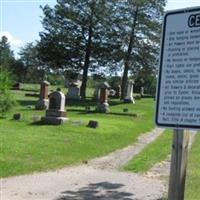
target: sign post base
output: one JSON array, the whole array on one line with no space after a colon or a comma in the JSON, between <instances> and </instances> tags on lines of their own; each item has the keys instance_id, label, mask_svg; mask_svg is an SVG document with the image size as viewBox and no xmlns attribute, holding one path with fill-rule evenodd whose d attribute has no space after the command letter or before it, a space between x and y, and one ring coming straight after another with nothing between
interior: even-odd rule
<instances>
[{"instance_id":1,"label":"sign post base","mask_svg":"<svg viewBox=\"0 0 200 200\"><path fill-rule=\"evenodd\" d=\"M187 159L189 140L189 132L188 130L180 129L176 128L178 129L174 129L173 143L172 146L171 164L170 173L169 187L168 196L168 200L184 200L185 181L186 175Z\"/></svg>"}]
</instances>

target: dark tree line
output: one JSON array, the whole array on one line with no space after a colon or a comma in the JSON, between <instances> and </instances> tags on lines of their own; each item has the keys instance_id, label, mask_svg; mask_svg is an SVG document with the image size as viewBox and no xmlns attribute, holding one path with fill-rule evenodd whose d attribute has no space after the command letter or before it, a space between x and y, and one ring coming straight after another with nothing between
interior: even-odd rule
<instances>
[{"instance_id":1,"label":"dark tree line","mask_svg":"<svg viewBox=\"0 0 200 200\"><path fill-rule=\"evenodd\" d=\"M130 74L134 75L149 71L146 75L154 73L155 69L155 61L158 55L161 24L161 18L163 14L165 4L165 0L74 0L57 0L57 4L52 8L47 5L42 8L44 15L42 21L44 31L40 32L40 40L33 44L28 44L21 50L19 62L24 66L26 75L38 72L42 76L53 71L55 73L63 73L68 70L76 72L82 73L82 79L81 96L85 99L87 82L89 73L108 72L112 74L118 71L122 71L122 99L127 81Z\"/></svg>"}]
</instances>

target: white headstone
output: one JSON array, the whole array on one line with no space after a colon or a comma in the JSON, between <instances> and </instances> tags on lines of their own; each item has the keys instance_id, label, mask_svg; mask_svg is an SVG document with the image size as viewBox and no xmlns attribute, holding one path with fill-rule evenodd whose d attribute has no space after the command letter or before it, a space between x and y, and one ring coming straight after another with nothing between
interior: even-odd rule
<instances>
[{"instance_id":1,"label":"white headstone","mask_svg":"<svg viewBox=\"0 0 200 200\"><path fill-rule=\"evenodd\" d=\"M133 96L133 87L134 81L128 81L127 84L126 91L125 95L124 102L129 103L135 103Z\"/></svg>"}]
</instances>

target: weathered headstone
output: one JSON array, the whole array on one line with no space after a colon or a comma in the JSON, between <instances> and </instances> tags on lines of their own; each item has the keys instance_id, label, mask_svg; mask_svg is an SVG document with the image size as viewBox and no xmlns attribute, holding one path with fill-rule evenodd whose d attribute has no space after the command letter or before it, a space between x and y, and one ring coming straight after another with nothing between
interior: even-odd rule
<instances>
[{"instance_id":1,"label":"weathered headstone","mask_svg":"<svg viewBox=\"0 0 200 200\"><path fill-rule=\"evenodd\" d=\"M44 82L41 82L40 87L40 97L36 104L35 109L38 110L42 110L47 109L49 105L48 92L48 88L50 84L50 83L46 81L42 81Z\"/></svg>"},{"instance_id":2,"label":"weathered headstone","mask_svg":"<svg viewBox=\"0 0 200 200\"><path fill-rule=\"evenodd\" d=\"M144 96L144 87L141 87L140 89L140 93L141 97Z\"/></svg>"},{"instance_id":3,"label":"weathered headstone","mask_svg":"<svg viewBox=\"0 0 200 200\"><path fill-rule=\"evenodd\" d=\"M99 101L97 105L97 109L95 109L99 112L107 112L109 111L109 107L108 100L109 90L107 90L111 87L105 82L100 86L100 97Z\"/></svg>"},{"instance_id":4,"label":"weathered headstone","mask_svg":"<svg viewBox=\"0 0 200 200\"><path fill-rule=\"evenodd\" d=\"M65 96L62 92L58 91L54 92L49 95L49 108L50 109L46 110L46 116L44 117L42 117L42 122L44 122L46 124L60 124L68 120L68 118L66 118L65 103Z\"/></svg>"},{"instance_id":5,"label":"weathered headstone","mask_svg":"<svg viewBox=\"0 0 200 200\"><path fill-rule=\"evenodd\" d=\"M72 99L79 100L80 98L80 89L82 82L78 80L70 82L68 88L67 99Z\"/></svg>"},{"instance_id":6,"label":"weathered headstone","mask_svg":"<svg viewBox=\"0 0 200 200\"><path fill-rule=\"evenodd\" d=\"M127 84L125 96L124 101L126 103L135 103L133 96L133 87L134 81L128 81Z\"/></svg>"},{"instance_id":7,"label":"weathered headstone","mask_svg":"<svg viewBox=\"0 0 200 200\"><path fill-rule=\"evenodd\" d=\"M20 90L21 88L21 83L20 82L16 82L16 83L12 85L12 89L15 90Z\"/></svg>"}]
</instances>

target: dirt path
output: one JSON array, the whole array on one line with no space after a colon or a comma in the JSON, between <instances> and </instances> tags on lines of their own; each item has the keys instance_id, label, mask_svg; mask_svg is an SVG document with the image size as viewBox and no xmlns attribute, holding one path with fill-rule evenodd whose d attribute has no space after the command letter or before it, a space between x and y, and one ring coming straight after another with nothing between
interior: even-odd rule
<instances>
[{"instance_id":1,"label":"dirt path","mask_svg":"<svg viewBox=\"0 0 200 200\"><path fill-rule=\"evenodd\" d=\"M153 131L141 135L136 143L125 148L114 152L106 156L89 161L88 164L66 168L54 171L35 173L30 175L26 175L1 179L1 200L113 200L156 200L161 198L166 189L164 182L166 182L156 178L152 179L141 174L141 175L133 173L121 172L117 170L120 166L124 164L143 149L145 145L156 139L161 134L163 130L156 127Z\"/></svg>"}]
</instances>

